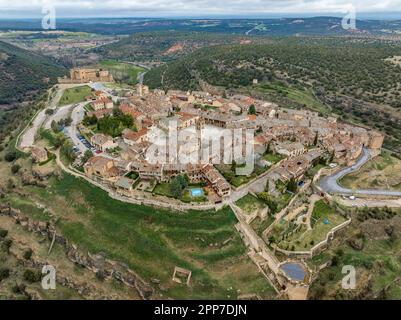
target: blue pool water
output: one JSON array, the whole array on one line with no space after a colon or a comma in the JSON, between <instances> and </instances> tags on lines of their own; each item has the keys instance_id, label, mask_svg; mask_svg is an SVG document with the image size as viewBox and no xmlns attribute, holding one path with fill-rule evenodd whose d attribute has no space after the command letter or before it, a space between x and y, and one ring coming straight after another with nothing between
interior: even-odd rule
<instances>
[{"instance_id":1,"label":"blue pool water","mask_svg":"<svg viewBox=\"0 0 401 320\"><path fill-rule=\"evenodd\" d=\"M296 263L285 263L280 267L290 278L298 281L302 281L304 280L306 275L306 271L304 269L300 264Z\"/></svg>"},{"instance_id":2,"label":"blue pool water","mask_svg":"<svg viewBox=\"0 0 401 320\"><path fill-rule=\"evenodd\" d=\"M191 189L191 193L192 197L199 197L204 195L203 189L199 188L194 188L196 189Z\"/></svg>"}]
</instances>

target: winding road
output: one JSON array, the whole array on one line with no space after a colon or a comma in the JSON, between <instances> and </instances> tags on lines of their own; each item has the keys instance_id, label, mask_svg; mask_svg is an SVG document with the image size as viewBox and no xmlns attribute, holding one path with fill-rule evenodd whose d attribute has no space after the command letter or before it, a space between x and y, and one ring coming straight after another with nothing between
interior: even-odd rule
<instances>
[{"instance_id":1,"label":"winding road","mask_svg":"<svg viewBox=\"0 0 401 320\"><path fill-rule=\"evenodd\" d=\"M388 196L401 197L401 192L397 191L385 190L377 190L371 189L367 190L361 189L354 190L342 187L338 182L345 176L353 172L357 171L366 163L372 158L370 151L366 148L364 148L361 156L358 160L353 166L347 167L329 176L323 178L319 184L323 191L327 193L335 194L352 195L361 195L384 196Z\"/></svg>"}]
</instances>

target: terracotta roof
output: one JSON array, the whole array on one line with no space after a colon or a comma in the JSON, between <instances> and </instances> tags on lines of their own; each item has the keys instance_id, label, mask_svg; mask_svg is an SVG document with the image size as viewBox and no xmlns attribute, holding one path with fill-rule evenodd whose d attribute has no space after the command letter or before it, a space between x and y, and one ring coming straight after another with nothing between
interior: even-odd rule
<instances>
[{"instance_id":1,"label":"terracotta roof","mask_svg":"<svg viewBox=\"0 0 401 320\"><path fill-rule=\"evenodd\" d=\"M148 130L147 128L144 128L137 132L136 132L132 130L128 129L129 130L124 130L123 135L124 138L129 140L136 141L141 137L147 134Z\"/></svg>"}]
</instances>

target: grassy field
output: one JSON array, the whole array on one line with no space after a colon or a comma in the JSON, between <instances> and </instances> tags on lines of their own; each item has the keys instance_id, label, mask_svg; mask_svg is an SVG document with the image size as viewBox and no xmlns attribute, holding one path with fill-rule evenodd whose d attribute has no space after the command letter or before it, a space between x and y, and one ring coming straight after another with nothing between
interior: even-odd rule
<instances>
[{"instance_id":1,"label":"grassy field","mask_svg":"<svg viewBox=\"0 0 401 320\"><path fill-rule=\"evenodd\" d=\"M284 157L279 154L267 153L262 157L265 159L265 160L273 164L275 164L282 160Z\"/></svg>"},{"instance_id":2,"label":"grassy field","mask_svg":"<svg viewBox=\"0 0 401 320\"><path fill-rule=\"evenodd\" d=\"M316 98L310 90L304 90L293 87L286 86L278 82L273 83L264 83L258 86L256 90L268 95L270 94L277 95L287 98L295 102L306 106L306 108L319 112L324 113L329 113L330 109Z\"/></svg>"},{"instance_id":3,"label":"grassy field","mask_svg":"<svg viewBox=\"0 0 401 320\"><path fill-rule=\"evenodd\" d=\"M386 189L401 190L401 160L391 155L390 153L383 151L381 155L368 162L359 171L346 176L339 182L344 186L353 189Z\"/></svg>"},{"instance_id":4,"label":"grassy field","mask_svg":"<svg viewBox=\"0 0 401 320\"><path fill-rule=\"evenodd\" d=\"M109 198L106 193L82 180L66 175L61 181L52 180L48 188L24 187L24 191L31 195L22 203L12 203L28 213L38 215L43 213L31 210L39 205L47 208L51 213L59 218L57 228L80 248L94 253L103 252L108 258L123 261L147 280L160 279L161 294L174 298L235 299L241 293L256 293L265 298L275 297L273 290L246 255L246 249L234 227L236 220L234 215L229 208L218 211L180 213L123 203ZM171 280L175 265L192 270L192 278L190 287L177 284Z\"/></svg>"},{"instance_id":5,"label":"grassy field","mask_svg":"<svg viewBox=\"0 0 401 320\"><path fill-rule=\"evenodd\" d=\"M61 98L59 104L60 106L77 103L85 101L86 97L91 95L91 88L88 86L82 86L78 87L66 89Z\"/></svg>"},{"instance_id":6,"label":"grassy field","mask_svg":"<svg viewBox=\"0 0 401 320\"><path fill-rule=\"evenodd\" d=\"M255 165L254 170L251 175L236 175L231 165L221 164L215 166L218 170L224 177L227 181L228 182L235 187L238 187L247 183L254 179L266 171L269 168L264 168L260 166ZM237 167L241 167L239 164Z\"/></svg>"},{"instance_id":7,"label":"grassy field","mask_svg":"<svg viewBox=\"0 0 401 320\"><path fill-rule=\"evenodd\" d=\"M122 82L126 82L130 84L136 84L138 76L140 73L145 71L145 69L132 64L120 62L112 60L104 60L100 62L100 66L110 71L113 75L116 80L122 80Z\"/></svg>"},{"instance_id":8,"label":"grassy field","mask_svg":"<svg viewBox=\"0 0 401 320\"><path fill-rule=\"evenodd\" d=\"M153 193L157 194L158 195L169 197L173 197L172 193L171 192L171 188L169 183L158 183L155 187L153 191Z\"/></svg>"},{"instance_id":9,"label":"grassy field","mask_svg":"<svg viewBox=\"0 0 401 320\"><path fill-rule=\"evenodd\" d=\"M244 211L244 213L250 214L254 212L256 210L260 210L266 207L266 205L260 200L251 194L248 193L247 195L240 199L236 202L236 205Z\"/></svg>"}]
</instances>

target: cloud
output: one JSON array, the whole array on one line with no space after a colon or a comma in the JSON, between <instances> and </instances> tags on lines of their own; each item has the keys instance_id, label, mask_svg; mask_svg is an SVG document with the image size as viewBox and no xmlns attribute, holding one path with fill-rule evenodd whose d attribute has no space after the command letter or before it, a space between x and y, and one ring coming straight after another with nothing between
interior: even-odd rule
<instances>
[{"instance_id":1,"label":"cloud","mask_svg":"<svg viewBox=\"0 0 401 320\"><path fill-rule=\"evenodd\" d=\"M29 14L39 16L44 5L50 4L55 6L58 16L164 16L175 16L190 15L194 16L205 15L257 15L290 14L299 14L306 13L315 15L344 12L352 4L357 11L366 13L387 12L401 11L401 0L319 0L200 0L123 0L119 1L109 0L0 0L0 16L9 14L25 16Z\"/></svg>"}]
</instances>

